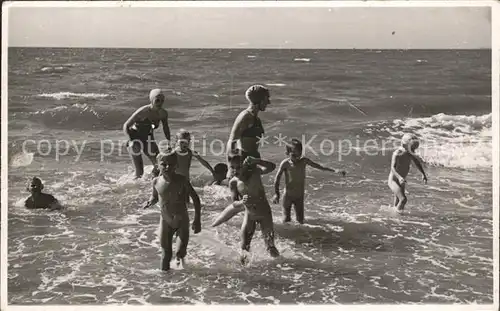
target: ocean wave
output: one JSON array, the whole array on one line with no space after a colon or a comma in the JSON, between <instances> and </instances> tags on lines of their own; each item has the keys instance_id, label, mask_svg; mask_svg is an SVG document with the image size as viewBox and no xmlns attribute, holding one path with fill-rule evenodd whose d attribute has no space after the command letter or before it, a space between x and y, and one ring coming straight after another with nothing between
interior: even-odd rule
<instances>
[{"instance_id":1,"label":"ocean wave","mask_svg":"<svg viewBox=\"0 0 500 311\"><path fill-rule=\"evenodd\" d=\"M299 62L309 62L312 60L309 58L295 58L294 61Z\"/></svg>"},{"instance_id":2,"label":"ocean wave","mask_svg":"<svg viewBox=\"0 0 500 311\"><path fill-rule=\"evenodd\" d=\"M33 113L31 113L35 115L40 114L40 115L53 114L63 111L65 112L69 111L74 110L81 112L87 112L87 111L96 116L99 117L99 115L93 108L86 104L72 104L74 105L66 106L59 106L51 108L39 110Z\"/></svg>"},{"instance_id":3,"label":"ocean wave","mask_svg":"<svg viewBox=\"0 0 500 311\"><path fill-rule=\"evenodd\" d=\"M62 92L58 92L56 93L45 93L36 95L37 97L48 98L52 98L58 100L70 98L106 98L112 96L108 94L90 93L82 93Z\"/></svg>"},{"instance_id":4,"label":"ocean wave","mask_svg":"<svg viewBox=\"0 0 500 311\"><path fill-rule=\"evenodd\" d=\"M18 167L29 166L33 161L34 157L34 153L26 153L22 152L16 154L12 157L8 157L11 159L10 162L11 167L17 168Z\"/></svg>"},{"instance_id":5,"label":"ocean wave","mask_svg":"<svg viewBox=\"0 0 500 311\"><path fill-rule=\"evenodd\" d=\"M420 146L416 152L427 164L452 168L473 169L480 168L491 169L492 161L492 113L479 116L472 115L468 116L464 115L449 115L441 113L430 117L418 118L397 119L391 122L381 122L377 124L373 124L364 129L364 133L390 135L384 139L388 139L398 144L401 138L404 133L413 133L420 139Z\"/></svg>"},{"instance_id":6,"label":"ocean wave","mask_svg":"<svg viewBox=\"0 0 500 311\"><path fill-rule=\"evenodd\" d=\"M70 105L62 105L50 108L40 110L30 113L29 118L38 123L39 122L50 128L74 129L89 130L103 130L120 129L124 121L130 116L130 112L122 110L107 110L86 104L77 103Z\"/></svg>"},{"instance_id":7,"label":"ocean wave","mask_svg":"<svg viewBox=\"0 0 500 311\"><path fill-rule=\"evenodd\" d=\"M266 83L267 86L271 86L282 87L287 85L283 83L282 83Z\"/></svg>"},{"instance_id":8,"label":"ocean wave","mask_svg":"<svg viewBox=\"0 0 500 311\"><path fill-rule=\"evenodd\" d=\"M62 73L69 72L69 68L65 66L45 66L40 69L40 72L45 73Z\"/></svg>"}]
</instances>

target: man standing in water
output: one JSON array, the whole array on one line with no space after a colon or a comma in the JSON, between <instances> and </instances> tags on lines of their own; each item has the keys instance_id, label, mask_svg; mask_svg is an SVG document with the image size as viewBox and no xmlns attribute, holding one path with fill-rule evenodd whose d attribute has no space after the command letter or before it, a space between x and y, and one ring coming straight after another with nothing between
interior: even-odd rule
<instances>
[{"instance_id":1,"label":"man standing in water","mask_svg":"<svg viewBox=\"0 0 500 311\"><path fill-rule=\"evenodd\" d=\"M249 103L248 107L239 114L235 120L227 143L226 154L228 164L230 166L229 159L235 152L235 150L240 149L243 157L250 156L257 158L260 158L260 154L258 150L260 140L264 134L264 129L261 120L258 116L260 111L265 111L267 106L270 104L270 94L269 89L261 85L253 85L246 90L245 97ZM232 177L228 171L228 178Z\"/></svg>"},{"instance_id":2,"label":"man standing in water","mask_svg":"<svg viewBox=\"0 0 500 311\"><path fill-rule=\"evenodd\" d=\"M176 151L170 150L167 154L158 154L158 164L162 175L153 179L153 191L151 199L144 206L144 208L151 207L159 201L161 210L161 232L160 241L163 252L161 267L163 271L169 270L172 257L173 236L176 232L179 239L177 244L176 259L178 265L182 264L187 252L187 248L189 240L189 217L187 207L186 197L189 195L193 200L195 213L194 220L191 227L195 234L201 232L201 203L195 191L186 177L175 172L178 163Z\"/></svg>"},{"instance_id":3,"label":"man standing in water","mask_svg":"<svg viewBox=\"0 0 500 311\"><path fill-rule=\"evenodd\" d=\"M141 107L124 123L123 128L124 133L129 137L129 141L127 145L132 158L135 169L135 178L141 178L144 172L144 167L142 157L142 152L148 157L154 166L153 172L153 176L158 176L159 172L156 162L156 157L160 151L155 141L153 134L154 129L158 128L161 121L166 140L170 141L170 131L168 123L168 112L162 107L165 100L163 92L159 89L152 89L149 95L150 104Z\"/></svg>"}]
</instances>

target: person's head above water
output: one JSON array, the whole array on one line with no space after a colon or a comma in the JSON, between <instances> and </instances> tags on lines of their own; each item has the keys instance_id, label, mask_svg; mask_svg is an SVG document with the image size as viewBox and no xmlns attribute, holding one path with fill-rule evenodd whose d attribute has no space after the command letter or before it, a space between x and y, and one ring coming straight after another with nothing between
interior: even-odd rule
<instances>
[{"instance_id":1,"label":"person's head above water","mask_svg":"<svg viewBox=\"0 0 500 311\"><path fill-rule=\"evenodd\" d=\"M190 132L184 129L180 129L176 134L177 141L177 145L179 146L181 150L185 151L188 148L191 141L191 136Z\"/></svg>"},{"instance_id":2,"label":"person's head above water","mask_svg":"<svg viewBox=\"0 0 500 311\"><path fill-rule=\"evenodd\" d=\"M175 151L170 149L168 151L162 152L157 155L157 162L161 173L170 173L175 171L177 164L177 155Z\"/></svg>"},{"instance_id":3,"label":"person's head above water","mask_svg":"<svg viewBox=\"0 0 500 311\"><path fill-rule=\"evenodd\" d=\"M32 193L41 193L42 189L43 191L44 186L41 180L37 177L33 177L31 181L28 184L27 190Z\"/></svg>"},{"instance_id":4,"label":"person's head above water","mask_svg":"<svg viewBox=\"0 0 500 311\"><path fill-rule=\"evenodd\" d=\"M252 85L246 90L245 95L246 99L248 100L250 104L257 106L259 111L265 111L268 104L269 106L270 102L270 94L269 89L261 85Z\"/></svg>"},{"instance_id":5,"label":"person's head above water","mask_svg":"<svg viewBox=\"0 0 500 311\"><path fill-rule=\"evenodd\" d=\"M149 94L149 96L150 104L151 104L153 108L160 108L162 107L165 100L165 97L162 90L160 89L152 89Z\"/></svg>"},{"instance_id":6,"label":"person's head above water","mask_svg":"<svg viewBox=\"0 0 500 311\"><path fill-rule=\"evenodd\" d=\"M404 134L401 140L401 146L407 150L413 152L419 147L419 141L417 136L413 134L407 133L405 134Z\"/></svg>"},{"instance_id":7,"label":"person's head above water","mask_svg":"<svg viewBox=\"0 0 500 311\"><path fill-rule=\"evenodd\" d=\"M216 182L220 182L224 180L226 177L228 170L228 166L224 163L219 163L214 166L214 178Z\"/></svg>"},{"instance_id":8,"label":"person's head above water","mask_svg":"<svg viewBox=\"0 0 500 311\"><path fill-rule=\"evenodd\" d=\"M287 143L285 147L286 151L286 154L293 160L295 160L299 159L302 155L303 151L303 147L301 142L298 139L292 138L289 143Z\"/></svg>"}]
</instances>

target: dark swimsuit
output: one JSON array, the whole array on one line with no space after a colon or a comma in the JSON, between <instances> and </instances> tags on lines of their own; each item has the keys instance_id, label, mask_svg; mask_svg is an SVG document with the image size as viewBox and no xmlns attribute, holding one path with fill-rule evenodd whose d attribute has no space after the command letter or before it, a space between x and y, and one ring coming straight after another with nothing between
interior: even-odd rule
<instances>
[{"instance_id":1,"label":"dark swimsuit","mask_svg":"<svg viewBox=\"0 0 500 311\"><path fill-rule=\"evenodd\" d=\"M138 151L142 146L142 151L147 155L156 155L159 153L159 149L157 145L154 140L152 124L155 130L159 125L159 121L153 122L149 118L145 118L141 120L134 123L135 127L129 129L130 140L132 141L132 148ZM147 143L150 139L149 144Z\"/></svg>"},{"instance_id":2,"label":"dark swimsuit","mask_svg":"<svg viewBox=\"0 0 500 311\"><path fill-rule=\"evenodd\" d=\"M25 207L29 209L46 209L50 208L52 204L55 204L59 202L57 200L53 195L44 193L40 193L35 201L31 195L25 202Z\"/></svg>"},{"instance_id":3,"label":"dark swimsuit","mask_svg":"<svg viewBox=\"0 0 500 311\"><path fill-rule=\"evenodd\" d=\"M244 130L241 135L242 138L254 138L258 140L265 134L264 129L261 121L260 118L256 117L255 116L255 120L252 126ZM251 156L253 157L260 158L260 153L256 150L252 152L250 152L242 151L242 155L244 159L247 156ZM258 143L257 141L256 144Z\"/></svg>"}]
</instances>

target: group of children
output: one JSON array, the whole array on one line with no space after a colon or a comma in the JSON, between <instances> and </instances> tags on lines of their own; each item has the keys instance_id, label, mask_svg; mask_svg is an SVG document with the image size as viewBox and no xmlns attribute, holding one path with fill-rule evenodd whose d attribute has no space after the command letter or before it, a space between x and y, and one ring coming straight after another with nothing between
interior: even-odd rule
<instances>
[{"instance_id":1,"label":"group of children","mask_svg":"<svg viewBox=\"0 0 500 311\"><path fill-rule=\"evenodd\" d=\"M237 150L228 159L229 167L225 164L219 163L213 167L197 153L189 148L191 139L189 131L181 130L176 134L177 142L175 147L161 152L157 147L149 157L155 166L153 171L152 196L142 207L147 209L159 202L161 210L161 228L160 241L163 252L161 270L169 270L173 254L172 249L175 234L179 240L175 256L178 265L182 264L186 253L190 231L187 203L192 199L195 213L191 228L195 234L201 232L201 202L190 181L190 168L193 157L212 173L213 179L210 184L219 185L230 175L228 184L233 202L223 210L213 223L212 227L218 226L243 211L245 212L241 232L242 264L247 263L251 240L259 223L267 250L272 257L278 257L280 254L275 245L272 211L260 176L276 170L276 164ZM292 205L294 209L297 222L304 223L304 204L306 165L320 170L333 172L345 176L346 172L342 170L327 168L303 156L302 143L297 139L292 139L286 146L287 157L280 164L274 180L274 192L273 203L278 204L281 198L280 187L281 177L285 174L285 186L282 200L283 214L283 222L290 222ZM409 171L410 163L414 162L423 175L423 180L427 183L427 177L418 158L413 152L420 146L417 137L411 134L404 134L400 147L393 152L388 184L394 195L394 204L398 211L402 212L407 201L405 193L406 177ZM133 141L128 147L132 150L145 147L136 146L132 139L138 129L138 122L149 128L143 131L149 136L159 121L153 118L153 114L147 115L153 109L160 109L164 99L162 92L152 90L150 96L151 106L146 110L143 106L125 123L124 130ZM45 208L56 209L62 207L52 195L42 193L43 187L41 180L35 177L28 188L32 195L25 202L26 208ZM165 136L170 140L170 132L167 119L169 114L154 112L162 117ZM133 156L137 178L143 175L142 162L138 160L137 156ZM141 143L150 143L145 136L139 139Z\"/></svg>"},{"instance_id":2,"label":"group of children","mask_svg":"<svg viewBox=\"0 0 500 311\"><path fill-rule=\"evenodd\" d=\"M145 203L144 208L148 208L160 202L162 219L160 241L163 251L162 270L169 270L172 256L172 241L176 232L179 239L175 256L177 264L181 264L186 254L187 245L189 240L189 219L187 211L187 205L190 196L193 201L195 215L191 227L195 234L201 231L200 200L190 182L189 172L193 155L201 164L211 171L213 178L212 184L220 184L226 178L227 166L221 162L212 168L208 162L189 148L190 136L187 131L181 130L177 135L177 143L175 147L159 154L157 160L159 175L153 179L153 189L151 198ZM276 165L272 162L246 155L242 151L231 156L229 160L230 179L228 184L233 202L217 218L211 226L215 227L227 221L240 212L245 211L241 233L242 264L247 261L250 245L258 222L260 226L267 250L272 257L280 256L274 242L274 235L272 211L267 198L261 175L270 173L276 169ZM283 200L284 222L290 222L291 206L295 208L297 221L302 224L304 219L305 169L307 165L322 170L336 172L345 177L345 171L337 170L324 167L303 156L302 143L294 138L286 148L287 158L281 164L275 179L275 203L279 203L280 193L279 186L282 174L285 174L285 190Z\"/></svg>"}]
</instances>

